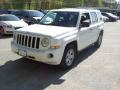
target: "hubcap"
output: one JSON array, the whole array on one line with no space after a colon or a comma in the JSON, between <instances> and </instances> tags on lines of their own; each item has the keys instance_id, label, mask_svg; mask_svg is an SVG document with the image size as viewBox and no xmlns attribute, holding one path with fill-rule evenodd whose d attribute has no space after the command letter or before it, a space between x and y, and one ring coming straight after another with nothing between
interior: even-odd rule
<instances>
[{"instance_id":1,"label":"hubcap","mask_svg":"<svg viewBox=\"0 0 120 90\"><path fill-rule=\"evenodd\" d=\"M66 60L65 61L67 66L71 66L74 60L75 55L73 54L75 54L73 49L69 49L66 55Z\"/></svg>"}]
</instances>

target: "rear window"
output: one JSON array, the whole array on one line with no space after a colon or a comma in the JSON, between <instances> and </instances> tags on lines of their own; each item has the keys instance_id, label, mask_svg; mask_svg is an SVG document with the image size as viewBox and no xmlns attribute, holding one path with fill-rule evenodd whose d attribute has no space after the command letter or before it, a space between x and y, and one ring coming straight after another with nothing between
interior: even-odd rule
<instances>
[{"instance_id":1,"label":"rear window","mask_svg":"<svg viewBox=\"0 0 120 90\"><path fill-rule=\"evenodd\" d=\"M6 10L0 10L0 14L8 14L8 11Z\"/></svg>"},{"instance_id":2,"label":"rear window","mask_svg":"<svg viewBox=\"0 0 120 90\"><path fill-rule=\"evenodd\" d=\"M42 12L38 11L30 11L28 12L29 16L34 17L43 17L44 15Z\"/></svg>"},{"instance_id":3,"label":"rear window","mask_svg":"<svg viewBox=\"0 0 120 90\"><path fill-rule=\"evenodd\" d=\"M11 14L17 15L21 15L22 14L21 11L13 11L15 12L11 12Z\"/></svg>"},{"instance_id":4,"label":"rear window","mask_svg":"<svg viewBox=\"0 0 120 90\"><path fill-rule=\"evenodd\" d=\"M21 20L17 17L13 15L7 15L5 16L0 16L0 21L18 21Z\"/></svg>"},{"instance_id":5,"label":"rear window","mask_svg":"<svg viewBox=\"0 0 120 90\"><path fill-rule=\"evenodd\" d=\"M18 16L24 16L37 17L43 17L45 15L43 13L39 11L34 10L32 11L18 11L11 13Z\"/></svg>"}]
</instances>

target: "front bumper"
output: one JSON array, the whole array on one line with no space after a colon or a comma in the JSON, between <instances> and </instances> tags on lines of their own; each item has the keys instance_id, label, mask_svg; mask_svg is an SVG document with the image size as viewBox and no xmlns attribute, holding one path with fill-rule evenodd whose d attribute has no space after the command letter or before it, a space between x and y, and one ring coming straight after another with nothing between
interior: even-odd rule
<instances>
[{"instance_id":1,"label":"front bumper","mask_svg":"<svg viewBox=\"0 0 120 90\"><path fill-rule=\"evenodd\" d=\"M18 45L13 42L11 42L11 48L13 52L17 54L25 57L36 61L42 62L48 64L55 65L59 65L62 59L63 54L63 50L61 49L50 49L46 51L36 50L38 49L27 48L23 46ZM19 52L23 51L22 52L22 53Z\"/></svg>"}]
</instances>

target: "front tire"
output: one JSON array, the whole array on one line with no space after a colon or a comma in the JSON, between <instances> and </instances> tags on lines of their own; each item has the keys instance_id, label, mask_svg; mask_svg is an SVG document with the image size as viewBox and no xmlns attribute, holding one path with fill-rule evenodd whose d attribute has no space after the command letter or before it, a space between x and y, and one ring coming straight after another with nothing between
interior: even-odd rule
<instances>
[{"instance_id":1,"label":"front tire","mask_svg":"<svg viewBox=\"0 0 120 90\"><path fill-rule=\"evenodd\" d=\"M62 60L59 66L65 69L70 69L72 67L77 55L77 51L75 47L76 46L71 44L69 45L65 48L65 49Z\"/></svg>"}]
</instances>

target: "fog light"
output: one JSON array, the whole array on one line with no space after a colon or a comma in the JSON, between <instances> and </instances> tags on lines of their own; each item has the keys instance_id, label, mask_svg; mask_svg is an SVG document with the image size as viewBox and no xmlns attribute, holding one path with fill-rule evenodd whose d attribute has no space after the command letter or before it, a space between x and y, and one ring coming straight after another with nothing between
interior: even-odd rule
<instances>
[{"instance_id":1,"label":"fog light","mask_svg":"<svg viewBox=\"0 0 120 90\"><path fill-rule=\"evenodd\" d=\"M48 58L53 58L54 56L54 55L50 53L49 55L48 53Z\"/></svg>"}]
</instances>

